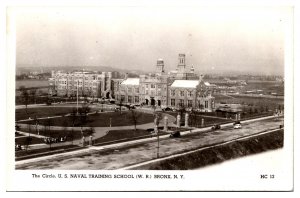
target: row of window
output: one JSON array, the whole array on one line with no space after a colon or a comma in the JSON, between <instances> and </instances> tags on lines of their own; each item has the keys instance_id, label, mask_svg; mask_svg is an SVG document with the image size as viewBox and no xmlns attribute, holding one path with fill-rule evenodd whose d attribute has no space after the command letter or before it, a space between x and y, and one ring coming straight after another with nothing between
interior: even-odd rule
<instances>
[{"instance_id":1,"label":"row of window","mask_svg":"<svg viewBox=\"0 0 300 198\"><path fill-rule=\"evenodd\" d=\"M178 106L184 107L182 106L193 107L193 101L191 100L187 100L187 104L185 106L185 101L182 99L178 99L177 101L178 101L177 105L178 103ZM201 107L204 108L208 108L208 101L204 101L204 106L199 103L198 107L199 105L200 109ZM171 106L176 106L176 100L175 99L171 99Z\"/></svg>"},{"instance_id":2,"label":"row of window","mask_svg":"<svg viewBox=\"0 0 300 198\"><path fill-rule=\"evenodd\" d=\"M177 93L180 94L178 95L182 97L185 96L185 91L180 91L178 92ZM191 91L187 91L187 95L188 97L192 97L193 96L193 92ZM171 96L175 96L176 95L176 90L171 90Z\"/></svg>"},{"instance_id":3,"label":"row of window","mask_svg":"<svg viewBox=\"0 0 300 198\"><path fill-rule=\"evenodd\" d=\"M119 96L121 95L117 95L117 100L120 100L124 102L133 103L138 103L139 101L139 96L133 96L135 97L131 96L127 96L127 102L125 96L126 95L123 95Z\"/></svg>"},{"instance_id":4,"label":"row of window","mask_svg":"<svg viewBox=\"0 0 300 198\"><path fill-rule=\"evenodd\" d=\"M158 89L164 87L160 84L155 85L157 84L145 84L145 88L152 88L153 89L157 87Z\"/></svg>"}]
</instances>

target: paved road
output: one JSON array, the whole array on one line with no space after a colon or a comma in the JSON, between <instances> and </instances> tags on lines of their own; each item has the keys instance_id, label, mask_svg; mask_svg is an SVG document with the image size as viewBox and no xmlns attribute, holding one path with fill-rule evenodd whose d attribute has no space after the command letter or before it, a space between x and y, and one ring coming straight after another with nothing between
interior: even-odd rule
<instances>
[{"instance_id":1,"label":"paved road","mask_svg":"<svg viewBox=\"0 0 300 198\"><path fill-rule=\"evenodd\" d=\"M123 143L98 147L92 147L84 150L33 159L25 160L16 162L16 169L64 169L68 170L109 169L117 169L146 161L155 159L157 156L157 145L156 138L150 138L146 140L133 141L129 143ZM172 139L166 136L160 140L159 149L160 157L169 156L178 153L212 144L219 143L254 134L264 131L276 128L283 122L283 118L276 120L272 117L261 119L254 119L257 121L248 121L243 123L243 127L240 129L232 129L232 124L226 124L227 128L222 127L222 130L211 131L207 129L197 129L190 132L185 132L186 136L180 138Z\"/></svg>"}]
</instances>

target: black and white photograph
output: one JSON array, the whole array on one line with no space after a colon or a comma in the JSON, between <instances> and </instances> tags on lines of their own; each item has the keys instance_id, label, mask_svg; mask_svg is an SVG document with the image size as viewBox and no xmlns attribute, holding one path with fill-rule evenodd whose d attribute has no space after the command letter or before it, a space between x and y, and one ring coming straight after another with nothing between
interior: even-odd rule
<instances>
[{"instance_id":1,"label":"black and white photograph","mask_svg":"<svg viewBox=\"0 0 300 198\"><path fill-rule=\"evenodd\" d=\"M10 6L6 7L7 27L7 96L7 123L8 173L12 175L7 190L14 191L201 191L293 191L293 183L293 86L293 7L285 5L202 5L194 1L179 1L172 4L147 3L143 4L102 4L91 6Z\"/></svg>"}]
</instances>

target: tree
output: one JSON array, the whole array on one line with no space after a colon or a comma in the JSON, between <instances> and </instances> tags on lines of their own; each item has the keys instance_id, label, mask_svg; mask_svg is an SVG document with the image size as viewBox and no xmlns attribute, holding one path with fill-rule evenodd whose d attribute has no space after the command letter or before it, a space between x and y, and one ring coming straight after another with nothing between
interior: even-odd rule
<instances>
[{"instance_id":1,"label":"tree","mask_svg":"<svg viewBox=\"0 0 300 198\"><path fill-rule=\"evenodd\" d=\"M26 148L26 152L28 149L28 148L32 141L32 137L28 136L29 137L26 137L25 142Z\"/></svg>"},{"instance_id":2,"label":"tree","mask_svg":"<svg viewBox=\"0 0 300 198\"><path fill-rule=\"evenodd\" d=\"M29 95L30 93L30 98L32 99L32 103L33 101L36 105L36 101L37 91L36 89L31 89Z\"/></svg>"},{"instance_id":3,"label":"tree","mask_svg":"<svg viewBox=\"0 0 300 198\"><path fill-rule=\"evenodd\" d=\"M253 112L253 110L251 106L249 109L249 114L251 115Z\"/></svg>"},{"instance_id":4,"label":"tree","mask_svg":"<svg viewBox=\"0 0 300 198\"><path fill-rule=\"evenodd\" d=\"M101 105L101 112L103 112L104 111L103 106L103 105L105 101L102 100L100 101Z\"/></svg>"},{"instance_id":5,"label":"tree","mask_svg":"<svg viewBox=\"0 0 300 198\"><path fill-rule=\"evenodd\" d=\"M122 97L119 103L120 114L122 114L122 108L123 104L123 100Z\"/></svg>"},{"instance_id":6,"label":"tree","mask_svg":"<svg viewBox=\"0 0 300 198\"><path fill-rule=\"evenodd\" d=\"M48 132L50 140L49 141L50 150L51 150L52 140L51 129L52 121L49 117L46 122L46 124L48 127Z\"/></svg>"},{"instance_id":7,"label":"tree","mask_svg":"<svg viewBox=\"0 0 300 198\"><path fill-rule=\"evenodd\" d=\"M186 111L186 109L184 105L180 105L179 110L180 116L182 121L184 118L184 114Z\"/></svg>"},{"instance_id":8,"label":"tree","mask_svg":"<svg viewBox=\"0 0 300 198\"><path fill-rule=\"evenodd\" d=\"M24 106L25 104L25 110L27 115L28 115L27 106L29 103L29 96L28 92L24 86L21 86L19 90L20 90L22 99L23 101Z\"/></svg>"},{"instance_id":9,"label":"tree","mask_svg":"<svg viewBox=\"0 0 300 198\"><path fill-rule=\"evenodd\" d=\"M82 107L78 110L79 112L80 117L79 122L80 120L80 125L83 126L87 121L87 115L90 111L90 108L88 103L86 103L82 104Z\"/></svg>"},{"instance_id":10,"label":"tree","mask_svg":"<svg viewBox=\"0 0 300 198\"><path fill-rule=\"evenodd\" d=\"M87 136L91 136L95 133L95 129L92 127L88 127L90 128L85 131L86 132L85 135Z\"/></svg>"},{"instance_id":11,"label":"tree","mask_svg":"<svg viewBox=\"0 0 300 198\"><path fill-rule=\"evenodd\" d=\"M162 114L160 113L156 113L155 116L155 121L154 125L155 123L155 128L157 131L157 144L158 142L157 149L157 158L159 158L159 124L162 118Z\"/></svg>"},{"instance_id":12,"label":"tree","mask_svg":"<svg viewBox=\"0 0 300 198\"><path fill-rule=\"evenodd\" d=\"M193 108L190 113L190 117L189 122L190 122L189 125L192 126L196 126L197 122L197 117L198 117L195 110Z\"/></svg>"},{"instance_id":13,"label":"tree","mask_svg":"<svg viewBox=\"0 0 300 198\"><path fill-rule=\"evenodd\" d=\"M267 106L265 106L265 111L268 112L269 112L269 107Z\"/></svg>"},{"instance_id":14,"label":"tree","mask_svg":"<svg viewBox=\"0 0 300 198\"><path fill-rule=\"evenodd\" d=\"M260 112L264 112L265 110L263 106L260 106Z\"/></svg>"},{"instance_id":15,"label":"tree","mask_svg":"<svg viewBox=\"0 0 300 198\"><path fill-rule=\"evenodd\" d=\"M136 131L137 130L136 127L138 121L141 116L142 115L138 112L132 109L129 111L131 111L131 115L130 119L131 119L134 125L134 130Z\"/></svg>"}]
</instances>

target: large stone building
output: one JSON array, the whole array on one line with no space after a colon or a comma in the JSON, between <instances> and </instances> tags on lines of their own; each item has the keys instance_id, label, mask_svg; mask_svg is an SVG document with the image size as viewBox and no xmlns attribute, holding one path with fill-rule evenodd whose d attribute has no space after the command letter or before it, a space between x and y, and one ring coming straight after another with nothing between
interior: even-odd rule
<instances>
[{"instance_id":1,"label":"large stone building","mask_svg":"<svg viewBox=\"0 0 300 198\"><path fill-rule=\"evenodd\" d=\"M202 80L202 74L199 78L194 72L194 67L192 66L190 70L186 68L185 54L179 54L177 67L176 71L165 73L164 62L161 58L157 60L156 68L156 72L152 74L141 75L137 78L129 78L126 74L124 79L112 79L112 75L111 72L102 72L101 74L88 72L75 72L71 73L53 72L51 79L55 86L58 95L65 96L72 96L76 95L78 86L78 94L82 96L86 95L99 98L115 98L116 100L125 104L139 104L164 107L170 106L175 108L184 107L199 109L203 111L213 111L215 107L214 102L214 97L211 96L212 90L210 84Z\"/></svg>"},{"instance_id":2,"label":"large stone building","mask_svg":"<svg viewBox=\"0 0 300 198\"><path fill-rule=\"evenodd\" d=\"M83 72L85 71L66 73L59 71L56 72L52 71L52 76L49 80L50 85L54 85L57 96L76 96L78 90L78 95L81 96L98 97L96 98L105 97L111 97L112 93L112 76L111 72L102 72L101 74L94 72Z\"/></svg>"},{"instance_id":3,"label":"large stone building","mask_svg":"<svg viewBox=\"0 0 300 198\"><path fill-rule=\"evenodd\" d=\"M177 108L183 107L197 109L201 111L210 112L214 111L215 107L215 103L214 98L211 94L211 90L209 86L209 83L203 81L201 76L199 80L175 80L170 87L169 92L170 96L169 97L169 106Z\"/></svg>"}]
</instances>

